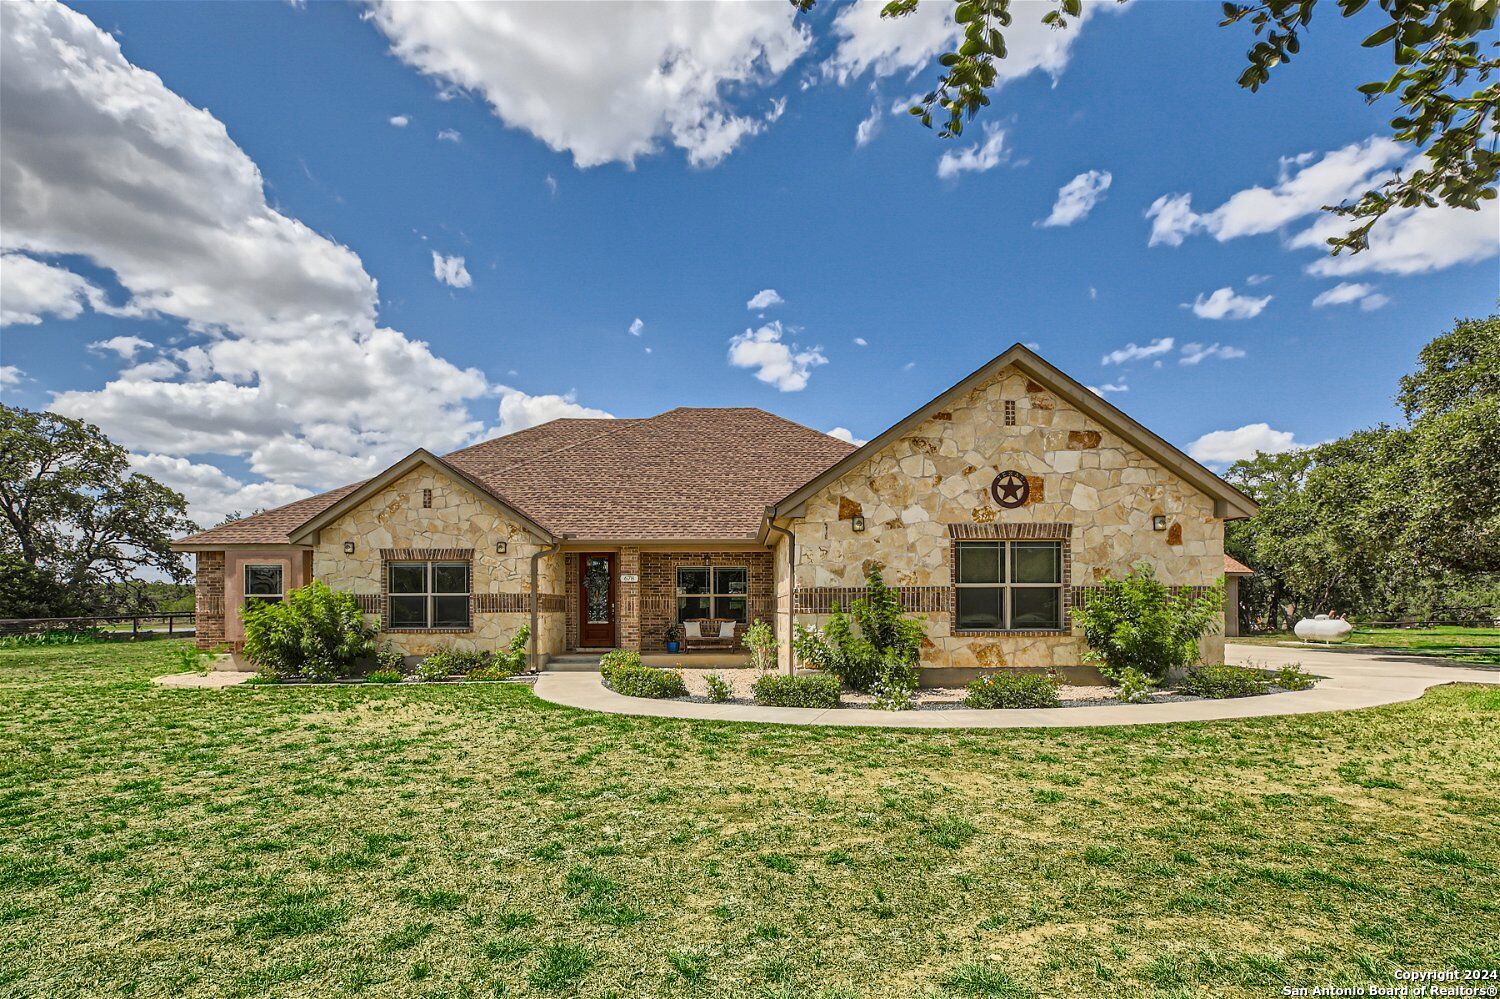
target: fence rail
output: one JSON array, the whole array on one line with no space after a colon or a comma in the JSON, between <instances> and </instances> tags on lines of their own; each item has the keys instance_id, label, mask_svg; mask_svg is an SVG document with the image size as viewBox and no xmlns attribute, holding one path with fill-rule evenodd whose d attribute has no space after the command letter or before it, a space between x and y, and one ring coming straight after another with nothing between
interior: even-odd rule
<instances>
[{"instance_id":1,"label":"fence rail","mask_svg":"<svg viewBox=\"0 0 1500 999\"><path fill-rule=\"evenodd\" d=\"M195 611L175 612L18 619L0 619L0 635L20 635L51 631L81 631L95 629L124 637L128 635L133 638L143 635L191 635L195 633Z\"/></svg>"}]
</instances>

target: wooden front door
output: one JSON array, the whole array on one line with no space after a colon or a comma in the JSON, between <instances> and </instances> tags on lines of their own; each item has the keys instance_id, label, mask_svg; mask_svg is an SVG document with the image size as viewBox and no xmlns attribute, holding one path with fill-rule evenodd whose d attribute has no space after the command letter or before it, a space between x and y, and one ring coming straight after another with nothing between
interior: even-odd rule
<instances>
[{"instance_id":1,"label":"wooden front door","mask_svg":"<svg viewBox=\"0 0 1500 999\"><path fill-rule=\"evenodd\" d=\"M615 595L615 553L610 553L580 554L579 563L580 622L579 629L579 645L585 648L613 648L616 644Z\"/></svg>"}]
</instances>

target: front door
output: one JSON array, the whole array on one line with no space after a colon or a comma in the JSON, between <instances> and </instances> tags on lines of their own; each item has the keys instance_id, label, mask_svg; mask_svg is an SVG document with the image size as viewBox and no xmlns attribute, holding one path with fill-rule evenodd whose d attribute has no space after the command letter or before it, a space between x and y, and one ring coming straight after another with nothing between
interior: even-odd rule
<instances>
[{"instance_id":1,"label":"front door","mask_svg":"<svg viewBox=\"0 0 1500 999\"><path fill-rule=\"evenodd\" d=\"M580 555L580 612L579 645L585 648L613 648L616 643L615 605L615 556L612 552Z\"/></svg>"}]
</instances>

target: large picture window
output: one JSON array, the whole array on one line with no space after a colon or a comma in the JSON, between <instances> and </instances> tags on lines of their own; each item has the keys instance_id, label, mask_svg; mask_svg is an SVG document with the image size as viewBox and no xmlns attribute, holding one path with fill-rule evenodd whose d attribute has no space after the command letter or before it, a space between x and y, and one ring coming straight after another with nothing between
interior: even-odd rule
<instances>
[{"instance_id":1,"label":"large picture window","mask_svg":"<svg viewBox=\"0 0 1500 999\"><path fill-rule=\"evenodd\" d=\"M1062 626L1062 541L975 541L957 543L956 629L961 631L1008 630L1060 630Z\"/></svg>"},{"instance_id":2,"label":"large picture window","mask_svg":"<svg viewBox=\"0 0 1500 999\"><path fill-rule=\"evenodd\" d=\"M388 629L427 629L468 630L470 626L470 565L462 562L392 562L387 564L388 582Z\"/></svg>"},{"instance_id":3,"label":"large picture window","mask_svg":"<svg viewBox=\"0 0 1500 999\"><path fill-rule=\"evenodd\" d=\"M245 579L244 594L246 603L261 602L280 602L284 597L284 567L279 564L246 564L245 569Z\"/></svg>"},{"instance_id":4,"label":"large picture window","mask_svg":"<svg viewBox=\"0 0 1500 999\"><path fill-rule=\"evenodd\" d=\"M746 623L748 613L748 569L744 567L681 567L677 569L677 621L711 618Z\"/></svg>"}]
</instances>

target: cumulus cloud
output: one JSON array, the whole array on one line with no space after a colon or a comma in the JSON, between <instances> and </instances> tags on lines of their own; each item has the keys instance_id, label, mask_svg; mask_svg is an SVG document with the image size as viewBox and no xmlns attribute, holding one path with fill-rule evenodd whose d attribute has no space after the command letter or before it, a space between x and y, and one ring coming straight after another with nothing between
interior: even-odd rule
<instances>
[{"instance_id":1,"label":"cumulus cloud","mask_svg":"<svg viewBox=\"0 0 1500 999\"><path fill-rule=\"evenodd\" d=\"M1300 449L1305 446L1296 442L1292 432L1275 430L1265 422L1246 425L1232 430L1214 431L1199 437L1189 445L1188 452L1195 460L1211 464L1226 465L1242 459L1252 458L1258 452L1277 453Z\"/></svg>"},{"instance_id":2,"label":"cumulus cloud","mask_svg":"<svg viewBox=\"0 0 1500 999\"><path fill-rule=\"evenodd\" d=\"M1345 252L1336 257L1325 254L1308 265L1307 272L1320 277L1339 277L1375 273L1403 275L1426 273L1461 264L1478 262L1500 253L1500 203L1488 199L1477 212L1448 207L1393 210L1371 230L1368 249L1356 254ZM1348 221L1331 215L1317 220L1306 230L1293 236L1288 245L1294 248L1317 248L1326 251L1327 239L1344 234L1349 227Z\"/></svg>"},{"instance_id":3,"label":"cumulus cloud","mask_svg":"<svg viewBox=\"0 0 1500 999\"><path fill-rule=\"evenodd\" d=\"M1232 287L1223 287L1205 297L1201 292L1192 303L1183 303L1183 307L1190 308L1197 317L1212 320L1240 320L1252 318L1259 315L1269 304L1273 296L1258 297L1237 294Z\"/></svg>"},{"instance_id":4,"label":"cumulus cloud","mask_svg":"<svg viewBox=\"0 0 1500 999\"><path fill-rule=\"evenodd\" d=\"M229 475L212 464L193 462L185 458L156 454L133 454L130 458L132 470L149 476L183 494L196 521L204 527L222 522L231 513L249 514L253 511L282 505L310 495L310 490L290 485L268 482L247 482Z\"/></svg>"},{"instance_id":5,"label":"cumulus cloud","mask_svg":"<svg viewBox=\"0 0 1500 999\"><path fill-rule=\"evenodd\" d=\"M971 145L946 151L940 156L937 166L937 174L940 179L949 180L968 172L987 172L1000 164L1005 159L1004 143L1005 131L992 123L982 127L983 139Z\"/></svg>"},{"instance_id":6,"label":"cumulus cloud","mask_svg":"<svg viewBox=\"0 0 1500 999\"><path fill-rule=\"evenodd\" d=\"M571 154L577 167L589 167L611 162L630 164L667 144L682 149L694 166L713 166L778 113L755 115L736 112L730 94L739 97L777 80L806 51L811 38L788 3L593 5L585 15L569 4L417 4L378 0L370 6L371 21L390 39L395 56L442 85L482 95L498 118L535 136L553 150Z\"/></svg>"},{"instance_id":7,"label":"cumulus cloud","mask_svg":"<svg viewBox=\"0 0 1500 999\"><path fill-rule=\"evenodd\" d=\"M746 302L746 308L750 310L762 310L785 302L776 289L764 289L753 296Z\"/></svg>"},{"instance_id":8,"label":"cumulus cloud","mask_svg":"<svg viewBox=\"0 0 1500 999\"><path fill-rule=\"evenodd\" d=\"M460 143L462 140L462 135L460 131L452 128L445 128L440 130L436 134L436 138L440 141L444 141L452 143Z\"/></svg>"},{"instance_id":9,"label":"cumulus cloud","mask_svg":"<svg viewBox=\"0 0 1500 999\"><path fill-rule=\"evenodd\" d=\"M472 286L472 279L466 268L464 258L460 256L453 256L445 257L433 250L432 255L434 276L441 283L458 288L464 288Z\"/></svg>"},{"instance_id":10,"label":"cumulus cloud","mask_svg":"<svg viewBox=\"0 0 1500 999\"><path fill-rule=\"evenodd\" d=\"M233 456L255 473L299 490L323 488L362 478L420 445L440 451L472 442L487 426L469 413L469 402L500 393L502 409L524 403L474 369L461 369L438 356L425 344L378 324L376 284L355 253L267 205L261 173L216 119L169 91L158 77L127 62L114 38L60 3L9 6L0 51L0 236L8 253L81 256L111 273L130 298L125 308L174 318L186 324L191 340L144 365L136 364L99 389L57 392L50 409L87 418L139 453L170 458Z\"/></svg>"},{"instance_id":11,"label":"cumulus cloud","mask_svg":"<svg viewBox=\"0 0 1500 999\"><path fill-rule=\"evenodd\" d=\"M1369 296L1374 290L1374 285L1346 282L1342 282L1337 285L1322 292L1313 299L1311 307L1320 308L1332 305L1353 304Z\"/></svg>"},{"instance_id":12,"label":"cumulus cloud","mask_svg":"<svg viewBox=\"0 0 1500 999\"><path fill-rule=\"evenodd\" d=\"M852 342L857 346L864 347L868 346L868 341L862 337L855 337Z\"/></svg>"},{"instance_id":13,"label":"cumulus cloud","mask_svg":"<svg viewBox=\"0 0 1500 999\"><path fill-rule=\"evenodd\" d=\"M1101 365L1121 364L1148 359L1171 353L1175 346L1175 340L1171 336L1152 340L1148 345L1140 346L1132 342L1125 347L1110 352L1102 357Z\"/></svg>"},{"instance_id":14,"label":"cumulus cloud","mask_svg":"<svg viewBox=\"0 0 1500 999\"><path fill-rule=\"evenodd\" d=\"M574 393L532 395L507 386L500 386L501 399L498 411L499 422L498 431L502 435L537 426L555 419L568 418L613 419L613 415L608 412L579 404Z\"/></svg>"},{"instance_id":15,"label":"cumulus cloud","mask_svg":"<svg viewBox=\"0 0 1500 999\"><path fill-rule=\"evenodd\" d=\"M784 342L785 331L780 321L773 321L753 330L747 329L730 340L729 361L734 366L753 370L757 379L772 385L783 392L799 391L806 387L812 368L828 362L819 347L805 348Z\"/></svg>"},{"instance_id":16,"label":"cumulus cloud","mask_svg":"<svg viewBox=\"0 0 1500 999\"><path fill-rule=\"evenodd\" d=\"M85 279L61 267L51 265L19 253L6 252L0 255L0 325L37 325L48 315L64 319L74 318L83 312L91 286Z\"/></svg>"},{"instance_id":17,"label":"cumulus cloud","mask_svg":"<svg viewBox=\"0 0 1500 999\"><path fill-rule=\"evenodd\" d=\"M646 325L642 319L637 316L630 324L627 331L634 336L640 336Z\"/></svg>"},{"instance_id":18,"label":"cumulus cloud","mask_svg":"<svg viewBox=\"0 0 1500 999\"><path fill-rule=\"evenodd\" d=\"M11 365L0 366L0 389L13 387L19 384L25 378L25 373L19 367Z\"/></svg>"},{"instance_id":19,"label":"cumulus cloud","mask_svg":"<svg viewBox=\"0 0 1500 999\"><path fill-rule=\"evenodd\" d=\"M404 115L394 115L389 118L389 124L398 128L405 128L410 122L410 116Z\"/></svg>"},{"instance_id":20,"label":"cumulus cloud","mask_svg":"<svg viewBox=\"0 0 1500 999\"><path fill-rule=\"evenodd\" d=\"M89 347L97 351L115 353L122 359L126 361L132 361L139 352L153 346L151 342L139 337L126 335L122 335L90 343Z\"/></svg>"},{"instance_id":21,"label":"cumulus cloud","mask_svg":"<svg viewBox=\"0 0 1500 999\"><path fill-rule=\"evenodd\" d=\"M873 140L879 133L883 124L884 115L877 97L876 103L872 104L868 115L860 121L856 129L856 147L863 147Z\"/></svg>"},{"instance_id":22,"label":"cumulus cloud","mask_svg":"<svg viewBox=\"0 0 1500 999\"><path fill-rule=\"evenodd\" d=\"M1206 359L1216 359L1227 360L1243 358L1247 355L1244 350L1234 346L1215 343L1211 345L1205 345L1198 343L1187 343L1182 346L1178 364L1189 366L1194 366Z\"/></svg>"},{"instance_id":23,"label":"cumulus cloud","mask_svg":"<svg viewBox=\"0 0 1500 999\"><path fill-rule=\"evenodd\" d=\"M1090 391L1102 397L1108 394L1129 392L1128 385L1122 382L1107 383L1096 386L1092 385L1086 386Z\"/></svg>"},{"instance_id":24,"label":"cumulus cloud","mask_svg":"<svg viewBox=\"0 0 1500 999\"><path fill-rule=\"evenodd\" d=\"M852 431L845 427L839 426L828 431L826 435L858 447L862 446L867 443L867 440L855 437Z\"/></svg>"},{"instance_id":25,"label":"cumulus cloud","mask_svg":"<svg viewBox=\"0 0 1500 999\"><path fill-rule=\"evenodd\" d=\"M1057 198L1049 216L1037 224L1043 227L1069 226L1085 218L1102 198L1111 185L1112 175L1107 171L1092 170L1078 175L1059 190Z\"/></svg>"}]
</instances>

